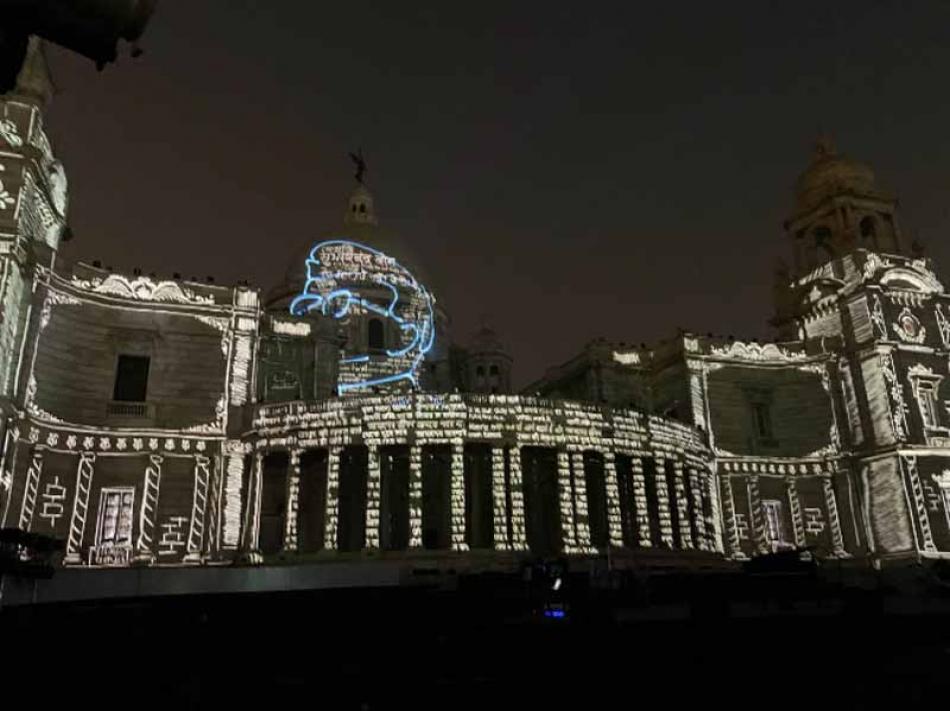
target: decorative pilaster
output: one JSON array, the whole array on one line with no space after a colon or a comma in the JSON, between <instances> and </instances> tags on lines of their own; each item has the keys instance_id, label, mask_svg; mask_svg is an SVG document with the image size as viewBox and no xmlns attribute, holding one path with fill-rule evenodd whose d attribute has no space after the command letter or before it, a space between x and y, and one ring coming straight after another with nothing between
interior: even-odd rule
<instances>
[{"instance_id":1,"label":"decorative pilaster","mask_svg":"<svg viewBox=\"0 0 950 711\"><path fill-rule=\"evenodd\" d=\"M464 449L462 444L452 444L451 476L451 532L453 549L457 551L469 551L465 536L465 499L464 476Z\"/></svg>"},{"instance_id":2,"label":"decorative pilaster","mask_svg":"<svg viewBox=\"0 0 950 711\"><path fill-rule=\"evenodd\" d=\"M155 555L152 546L157 518L157 507L160 488L161 471L163 460L162 455L151 454L145 468L143 480L143 491L142 502L139 514L139 533L136 544L135 561L143 563L150 563L155 561Z\"/></svg>"},{"instance_id":3,"label":"decorative pilaster","mask_svg":"<svg viewBox=\"0 0 950 711\"><path fill-rule=\"evenodd\" d=\"M370 445L368 449L368 467L365 526L365 541L364 548L369 549L378 549L380 545L380 531L381 475L381 470L378 447Z\"/></svg>"},{"instance_id":4,"label":"decorative pilaster","mask_svg":"<svg viewBox=\"0 0 950 711\"><path fill-rule=\"evenodd\" d=\"M653 542L651 538L648 504L642 458L638 456L631 456L631 464L634 499L639 532L639 539L637 543L640 547L653 547Z\"/></svg>"},{"instance_id":5,"label":"decorative pilaster","mask_svg":"<svg viewBox=\"0 0 950 711\"><path fill-rule=\"evenodd\" d=\"M18 526L21 531L30 531L38 493L38 485L43 466L43 452L38 448L33 451L30 464L28 468Z\"/></svg>"},{"instance_id":6,"label":"decorative pilaster","mask_svg":"<svg viewBox=\"0 0 950 711\"><path fill-rule=\"evenodd\" d=\"M261 505L262 473L263 452L258 451L254 453L253 464L248 490L244 532L244 548L252 562L259 562L261 558L259 550L259 529Z\"/></svg>"},{"instance_id":7,"label":"decorative pilaster","mask_svg":"<svg viewBox=\"0 0 950 711\"><path fill-rule=\"evenodd\" d=\"M674 548L675 543L673 533L668 483L666 473L665 460L654 458L655 464L655 488L657 495L660 525L661 541L670 548Z\"/></svg>"},{"instance_id":8,"label":"decorative pilaster","mask_svg":"<svg viewBox=\"0 0 950 711\"><path fill-rule=\"evenodd\" d=\"M609 545L613 547L623 547L623 536L620 500L614 453L610 450L603 452L605 483L607 498L607 509L609 540Z\"/></svg>"},{"instance_id":9,"label":"decorative pilaster","mask_svg":"<svg viewBox=\"0 0 950 711\"><path fill-rule=\"evenodd\" d=\"M414 445L410 447L409 470L409 523L410 531L409 548L423 548L422 499L422 477L421 446Z\"/></svg>"},{"instance_id":10,"label":"decorative pilaster","mask_svg":"<svg viewBox=\"0 0 950 711\"><path fill-rule=\"evenodd\" d=\"M327 478L327 490L325 514L324 549L329 550L336 550L338 546L339 496L339 468L341 452L339 448L329 448L328 453Z\"/></svg>"},{"instance_id":11,"label":"decorative pilaster","mask_svg":"<svg viewBox=\"0 0 950 711\"><path fill-rule=\"evenodd\" d=\"M508 448L509 477L511 508L512 536L511 546L513 550L522 551L528 550L525 527L525 518L523 484L520 447L513 445Z\"/></svg>"},{"instance_id":12,"label":"decorative pilaster","mask_svg":"<svg viewBox=\"0 0 950 711\"><path fill-rule=\"evenodd\" d=\"M288 452L287 493L284 523L283 550L293 552L298 550L298 518L300 478L301 474L300 467L300 457L302 452L300 448L294 447Z\"/></svg>"},{"instance_id":13,"label":"decorative pilaster","mask_svg":"<svg viewBox=\"0 0 950 711\"><path fill-rule=\"evenodd\" d=\"M573 500L574 498L571 477L569 454L560 448L557 452L558 485L560 508L560 515L565 553L574 553L577 548Z\"/></svg>"},{"instance_id":14,"label":"decorative pilaster","mask_svg":"<svg viewBox=\"0 0 950 711\"><path fill-rule=\"evenodd\" d=\"M788 477L786 480L786 491L789 504L789 509L792 522L795 544L798 547L803 547L806 542L804 524L801 509L800 500L797 491L797 486L794 477Z\"/></svg>"},{"instance_id":15,"label":"decorative pilaster","mask_svg":"<svg viewBox=\"0 0 950 711\"><path fill-rule=\"evenodd\" d=\"M753 475L748 477L747 484L747 488L749 500L749 506L753 535L757 552L761 554L766 554L771 552L771 547L768 541L759 489L758 476Z\"/></svg>"},{"instance_id":16,"label":"decorative pilaster","mask_svg":"<svg viewBox=\"0 0 950 711\"><path fill-rule=\"evenodd\" d=\"M227 442L226 469L226 476L224 484L224 497L222 532L222 548L228 550L236 549L240 543L242 530L241 524L243 505L242 500L245 460L243 444L237 441Z\"/></svg>"},{"instance_id":17,"label":"decorative pilaster","mask_svg":"<svg viewBox=\"0 0 950 711\"><path fill-rule=\"evenodd\" d=\"M729 550L724 552L734 558L744 558L745 556L741 549L741 545L736 517L734 493L732 486L731 478L728 474L718 476L719 482L722 488L722 498L721 500L723 519L727 528Z\"/></svg>"},{"instance_id":18,"label":"decorative pilaster","mask_svg":"<svg viewBox=\"0 0 950 711\"><path fill-rule=\"evenodd\" d=\"M690 520L689 507L684 479L684 470L682 462L678 459L673 461L674 481L674 490L675 494L681 545L685 549L692 549L694 545Z\"/></svg>"},{"instance_id":19,"label":"decorative pilaster","mask_svg":"<svg viewBox=\"0 0 950 711\"><path fill-rule=\"evenodd\" d=\"M492 467L494 548L498 550L509 550L511 546L508 537L508 528L507 491L505 477L504 449L500 446L493 446L491 451Z\"/></svg>"},{"instance_id":20,"label":"decorative pilaster","mask_svg":"<svg viewBox=\"0 0 950 711\"><path fill-rule=\"evenodd\" d=\"M206 558L216 558L220 543L219 539L221 522L220 517L222 493L222 462L226 460L217 455L210 463L209 487L207 519L207 535L205 536L203 549Z\"/></svg>"},{"instance_id":21,"label":"decorative pilaster","mask_svg":"<svg viewBox=\"0 0 950 711\"><path fill-rule=\"evenodd\" d=\"M193 500L191 518L184 562L200 562L205 530L205 517L207 512L210 471L210 460L207 456L197 455L195 459Z\"/></svg>"},{"instance_id":22,"label":"decorative pilaster","mask_svg":"<svg viewBox=\"0 0 950 711\"><path fill-rule=\"evenodd\" d=\"M837 557L850 557L845 549L843 537L832 479L830 476L822 479L822 482L828 514L829 526L832 538L833 553ZM932 550L936 551L936 547L933 542L932 535L930 535L930 543ZM931 534L929 523L929 519L925 519L927 528L927 534ZM927 517L926 510L923 515Z\"/></svg>"},{"instance_id":23,"label":"decorative pilaster","mask_svg":"<svg viewBox=\"0 0 950 711\"><path fill-rule=\"evenodd\" d=\"M71 516L69 532L64 560L65 564L81 564L81 551L94 470L95 452L81 452L78 464L73 508Z\"/></svg>"}]
</instances>

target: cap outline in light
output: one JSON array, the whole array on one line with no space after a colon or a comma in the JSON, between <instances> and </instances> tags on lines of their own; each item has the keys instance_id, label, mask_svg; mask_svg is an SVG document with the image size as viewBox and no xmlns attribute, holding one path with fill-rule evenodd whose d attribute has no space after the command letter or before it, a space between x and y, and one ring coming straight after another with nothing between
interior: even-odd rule
<instances>
[{"instance_id":1,"label":"cap outline in light","mask_svg":"<svg viewBox=\"0 0 950 711\"><path fill-rule=\"evenodd\" d=\"M402 333L410 335L408 344L396 349L385 349L386 356L393 358L407 356L415 349L409 368L395 374L349 383L338 384L338 393L409 379L414 386L418 384L416 371L434 343L434 299L425 287L418 282L410 271L393 258L380 251L351 240L333 239L318 243L313 246L306 261L307 279L302 292L292 300L288 311L296 317L315 311L335 319L344 318L355 301L365 309L395 322ZM424 300L426 313L417 323L406 319L394 311L401 297L395 286L384 279L388 275L367 270L366 278L377 286L389 288L392 298L386 308L361 297L359 293L347 288L336 288L325 294L319 293L320 285L335 284L339 276L348 272L332 271L318 257L320 250L334 245L350 246L378 256L390 262L393 272L400 274L409 284L402 285L416 291ZM341 363L367 362L370 358L363 354L341 358Z\"/></svg>"}]
</instances>

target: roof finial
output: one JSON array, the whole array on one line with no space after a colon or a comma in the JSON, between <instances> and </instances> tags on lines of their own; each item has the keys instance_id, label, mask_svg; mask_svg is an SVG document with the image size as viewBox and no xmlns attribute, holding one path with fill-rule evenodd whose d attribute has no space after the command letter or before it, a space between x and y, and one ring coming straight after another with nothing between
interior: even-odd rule
<instances>
[{"instance_id":1,"label":"roof finial","mask_svg":"<svg viewBox=\"0 0 950 711\"><path fill-rule=\"evenodd\" d=\"M355 179L360 185L364 184L364 176L366 172L366 164L360 147L356 153L350 152L349 155L356 167Z\"/></svg>"}]
</instances>

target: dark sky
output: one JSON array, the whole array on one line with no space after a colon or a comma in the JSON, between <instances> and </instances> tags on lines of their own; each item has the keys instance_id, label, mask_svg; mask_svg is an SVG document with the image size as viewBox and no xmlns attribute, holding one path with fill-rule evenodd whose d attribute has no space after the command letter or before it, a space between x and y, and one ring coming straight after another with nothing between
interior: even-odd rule
<instances>
[{"instance_id":1,"label":"dark sky","mask_svg":"<svg viewBox=\"0 0 950 711\"><path fill-rule=\"evenodd\" d=\"M362 145L382 224L401 235L432 276L432 288L453 317L456 340L466 340L484 313L510 345L519 384L575 354L593 336L647 343L672 335L677 329L768 338L773 262L787 251L780 223L792 208L792 186L821 130L832 134L840 151L872 164L881 183L901 196L903 229L922 241L940 266L949 263L947 190L950 182L950 100L950 3L790 2L372 2L161 0L142 42L147 54L134 62L126 57L100 74L85 60L55 50L51 60L60 92L51 108L48 127L71 181L71 219L76 236L68 256L167 275L175 271L230 283L246 278L266 289L279 279L306 241L334 234L353 183L347 151Z\"/></svg>"}]
</instances>

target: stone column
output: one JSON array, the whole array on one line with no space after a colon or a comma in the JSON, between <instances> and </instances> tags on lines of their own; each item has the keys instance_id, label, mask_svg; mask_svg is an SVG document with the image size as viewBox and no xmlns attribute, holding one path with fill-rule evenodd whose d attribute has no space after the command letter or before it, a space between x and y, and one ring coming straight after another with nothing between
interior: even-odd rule
<instances>
[{"instance_id":1,"label":"stone column","mask_svg":"<svg viewBox=\"0 0 950 711\"><path fill-rule=\"evenodd\" d=\"M607 509L609 540L609 545L613 547L623 547L623 539L622 521L619 490L615 464L615 457L612 451L603 451L605 484L607 499Z\"/></svg>"},{"instance_id":2,"label":"stone column","mask_svg":"<svg viewBox=\"0 0 950 711\"><path fill-rule=\"evenodd\" d=\"M364 548L369 549L380 549L380 508L381 486L381 473L379 455L379 450L377 446L368 446L368 460L367 483L365 529Z\"/></svg>"},{"instance_id":3,"label":"stone column","mask_svg":"<svg viewBox=\"0 0 950 711\"><path fill-rule=\"evenodd\" d=\"M328 550L336 550L338 546L337 538L338 534L339 504L339 466L341 454L341 448L328 448L327 475L327 489L325 513L324 548Z\"/></svg>"},{"instance_id":4,"label":"stone column","mask_svg":"<svg viewBox=\"0 0 950 711\"><path fill-rule=\"evenodd\" d=\"M649 519L648 502L646 495L645 478L641 456L631 456L631 464L634 499L638 532L638 539L637 544L641 547L653 547L651 536Z\"/></svg>"},{"instance_id":5,"label":"stone column","mask_svg":"<svg viewBox=\"0 0 950 711\"><path fill-rule=\"evenodd\" d=\"M410 529L409 548L423 548L423 540L422 503L423 498L421 456L422 448L418 445L412 445L410 449L409 468L409 525Z\"/></svg>"},{"instance_id":6,"label":"stone column","mask_svg":"<svg viewBox=\"0 0 950 711\"><path fill-rule=\"evenodd\" d=\"M574 498L570 465L570 457L566 450L559 448L557 454L558 486L563 545L565 553L573 553L577 551L578 546L575 523Z\"/></svg>"},{"instance_id":7,"label":"stone column","mask_svg":"<svg viewBox=\"0 0 950 711\"><path fill-rule=\"evenodd\" d=\"M660 529L660 534L662 542L672 549L675 543L673 533L671 514L671 503L669 499L669 491L664 459L654 457L656 477L655 486L659 511Z\"/></svg>"},{"instance_id":8,"label":"stone column","mask_svg":"<svg viewBox=\"0 0 950 711\"><path fill-rule=\"evenodd\" d=\"M465 539L465 500L464 477L464 449L462 443L452 444L451 479L451 526L452 548L457 551L468 551L469 547Z\"/></svg>"},{"instance_id":9,"label":"stone column","mask_svg":"<svg viewBox=\"0 0 950 711\"><path fill-rule=\"evenodd\" d=\"M596 552L592 545L590 535L588 499L587 499L584 457L583 452L575 449L571 454L571 462L573 489L573 502L577 552L592 553Z\"/></svg>"},{"instance_id":10,"label":"stone column","mask_svg":"<svg viewBox=\"0 0 950 711\"><path fill-rule=\"evenodd\" d=\"M689 507L684 479L684 474L683 463L679 458L673 461L674 490L675 494L681 545L683 549L692 549L694 545L690 518Z\"/></svg>"},{"instance_id":11,"label":"stone column","mask_svg":"<svg viewBox=\"0 0 950 711\"><path fill-rule=\"evenodd\" d=\"M491 451L492 467L494 548L498 550L508 550L512 547L508 537L508 508L507 504L508 492L506 485L505 474L504 449L500 446L493 446Z\"/></svg>"},{"instance_id":12,"label":"stone column","mask_svg":"<svg viewBox=\"0 0 950 711\"><path fill-rule=\"evenodd\" d=\"M687 477L690 499L693 505L693 514L699 539L695 543L697 548L705 551L710 549L705 519L705 511L703 503L702 484L698 470L693 466L687 467Z\"/></svg>"},{"instance_id":13,"label":"stone column","mask_svg":"<svg viewBox=\"0 0 950 711\"><path fill-rule=\"evenodd\" d=\"M511 544L512 549L518 551L527 551L528 547L526 537L523 483L520 446L512 445L507 448L509 467L509 480L511 504L511 533L512 537Z\"/></svg>"},{"instance_id":14,"label":"stone column","mask_svg":"<svg viewBox=\"0 0 950 711\"><path fill-rule=\"evenodd\" d=\"M77 469L76 486L64 561L65 564L80 564L82 546L94 471L95 453L91 452L81 452Z\"/></svg>"},{"instance_id":15,"label":"stone column","mask_svg":"<svg viewBox=\"0 0 950 711\"><path fill-rule=\"evenodd\" d=\"M292 447L288 453L288 462L285 515L282 549L287 552L294 552L298 550L298 519L300 478L301 474L300 465L300 458L303 450L298 447Z\"/></svg>"}]
</instances>

